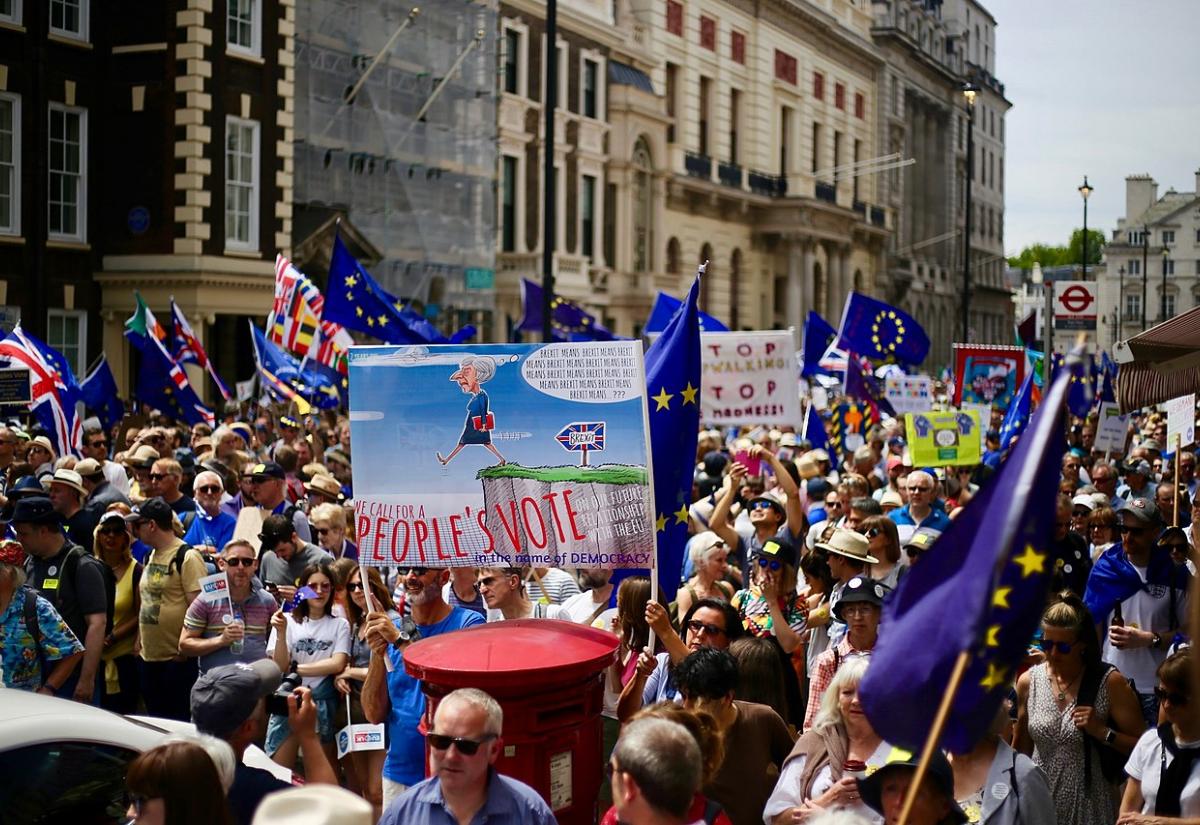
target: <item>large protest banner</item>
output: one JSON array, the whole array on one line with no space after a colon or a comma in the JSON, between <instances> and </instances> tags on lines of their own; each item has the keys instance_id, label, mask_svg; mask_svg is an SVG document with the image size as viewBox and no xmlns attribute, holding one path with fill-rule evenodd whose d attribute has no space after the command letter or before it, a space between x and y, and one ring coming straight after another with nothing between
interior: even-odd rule
<instances>
[{"instance_id":1,"label":"large protest banner","mask_svg":"<svg viewBox=\"0 0 1200 825\"><path fill-rule=\"evenodd\" d=\"M580 343L353 347L348 356L356 522L362 563L376 566L521 566L652 567L655 551L643 356L638 341Z\"/></svg>"},{"instance_id":2,"label":"large protest banner","mask_svg":"<svg viewBox=\"0 0 1200 825\"><path fill-rule=\"evenodd\" d=\"M793 336L789 330L773 331L706 333L701 334L702 364L701 421L713 425L736 424L760 424L799 427L801 423L798 376Z\"/></svg>"},{"instance_id":3,"label":"large protest banner","mask_svg":"<svg viewBox=\"0 0 1200 825\"><path fill-rule=\"evenodd\" d=\"M910 413L905 416L908 445L913 465L917 467L929 467L978 464L981 460L979 432L980 424L978 413L972 410L932 411L918 414Z\"/></svg>"},{"instance_id":4,"label":"large protest banner","mask_svg":"<svg viewBox=\"0 0 1200 825\"><path fill-rule=\"evenodd\" d=\"M990 345L968 345L957 343L953 344L956 377L953 402L957 407L964 403L995 405L1006 408L1014 399L1024 377L1026 355L1022 347Z\"/></svg>"}]
</instances>

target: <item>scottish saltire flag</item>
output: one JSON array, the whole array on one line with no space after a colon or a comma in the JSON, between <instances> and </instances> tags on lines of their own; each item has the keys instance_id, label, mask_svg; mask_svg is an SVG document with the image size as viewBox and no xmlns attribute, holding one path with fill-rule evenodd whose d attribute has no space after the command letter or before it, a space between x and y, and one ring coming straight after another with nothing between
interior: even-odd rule
<instances>
[{"instance_id":1,"label":"scottish saltire flag","mask_svg":"<svg viewBox=\"0 0 1200 825\"><path fill-rule=\"evenodd\" d=\"M324 368L312 362L312 368L302 368L300 362L270 340L250 321L256 367L265 391L277 401L296 401L300 414L307 414L313 405L324 409L335 407L341 402L338 384Z\"/></svg>"},{"instance_id":2,"label":"scottish saltire flag","mask_svg":"<svg viewBox=\"0 0 1200 825\"><path fill-rule=\"evenodd\" d=\"M186 421L190 426L199 423L215 424L215 417L211 410L202 402L187 378L183 368L166 349L166 334L138 292L135 291L136 308L134 313L125 323L125 336L142 354L141 368L135 395L141 402Z\"/></svg>"},{"instance_id":3,"label":"scottish saltire flag","mask_svg":"<svg viewBox=\"0 0 1200 825\"><path fill-rule=\"evenodd\" d=\"M698 301L700 282L705 270L702 264L685 301L645 354L645 363L656 520L657 566L660 572L659 583L666 601L674 600L683 565L683 556L688 538L688 517L699 428L699 391L701 384L701 352Z\"/></svg>"},{"instance_id":4,"label":"scottish saltire flag","mask_svg":"<svg viewBox=\"0 0 1200 825\"><path fill-rule=\"evenodd\" d=\"M882 388L873 374L870 365L854 353L849 353L843 383L846 396L866 403L871 410L871 417L876 420L880 419L880 413L895 417L896 411L886 397Z\"/></svg>"},{"instance_id":5,"label":"scottish saltire flag","mask_svg":"<svg viewBox=\"0 0 1200 825\"><path fill-rule=\"evenodd\" d=\"M1026 373L1022 383L1015 397L1005 413L999 433L1001 450L1008 450L1017 438L1022 435L1039 399L1039 393L1035 384L1035 373L1031 370Z\"/></svg>"},{"instance_id":6,"label":"scottish saltire flag","mask_svg":"<svg viewBox=\"0 0 1200 825\"><path fill-rule=\"evenodd\" d=\"M105 354L102 354L99 360L80 385L80 394L86 408L97 416L105 430L109 430L123 418L125 411L124 403L120 398L115 380Z\"/></svg>"},{"instance_id":7,"label":"scottish saltire flag","mask_svg":"<svg viewBox=\"0 0 1200 825\"><path fill-rule=\"evenodd\" d=\"M682 301L664 292L659 291L652 306L649 317L643 329L644 333L661 333L678 310L683 305ZM698 310L699 323L701 332L728 332L728 327L714 317Z\"/></svg>"},{"instance_id":8,"label":"scottish saltire flag","mask_svg":"<svg viewBox=\"0 0 1200 825\"><path fill-rule=\"evenodd\" d=\"M1065 451L1064 423L1068 379L1062 375L1052 386L1024 436L992 481L984 486L885 602L880 635L858 695L874 731L884 740L915 751L923 746L960 652L970 657L939 744L956 753L966 753L986 733L1012 682L1038 624L1056 564L1052 545L1061 459Z\"/></svg>"},{"instance_id":9,"label":"scottish saltire flag","mask_svg":"<svg viewBox=\"0 0 1200 825\"><path fill-rule=\"evenodd\" d=\"M206 371L213 380L224 400L228 401L231 397L230 392L217 373L203 346L199 342L184 315L179 309L172 296L170 300L173 328L173 356L177 363L195 363Z\"/></svg>"},{"instance_id":10,"label":"scottish saltire flag","mask_svg":"<svg viewBox=\"0 0 1200 825\"><path fill-rule=\"evenodd\" d=\"M0 366L29 370L31 409L38 422L47 432L54 443L57 455L79 454L82 444L82 422L76 412L76 405L80 398L80 389L69 365L63 355L23 330L19 323L12 332L0 340Z\"/></svg>"},{"instance_id":11,"label":"scottish saltire flag","mask_svg":"<svg viewBox=\"0 0 1200 825\"><path fill-rule=\"evenodd\" d=\"M594 316L572 301L556 296L552 299L552 311L551 322L554 341L572 341L615 340L616 336L597 321ZM528 279L522 279L521 286L523 317L515 329L530 332L542 333L542 314L543 292L541 285Z\"/></svg>"},{"instance_id":12,"label":"scottish saltire flag","mask_svg":"<svg viewBox=\"0 0 1200 825\"><path fill-rule=\"evenodd\" d=\"M840 345L873 361L891 361L916 365L924 360L930 347L930 341L920 324L905 312L886 303L857 292L851 292L846 301L838 332Z\"/></svg>"},{"instance_id":13,"label":"scottish saltire flag","mask_svg":"<svg viewBox=\"0 0 1200 825\"><path fill-rule=\"evenodd\" d=\"M278 254L275 265L275 289L273 307L267 323L267 335L268 339L301 357L307 356L320 331L324 299L317 287L284 256Z\"/></svg>"},{"instance_id":14,"label":"scottish saltire flag","mask_svg":"<svg viewBox=\"0 0 1200 825\"><path fill-rule=\"evenodd\" d=\"M822 449L829 453L829 443L822 419L815 406L809 403L807 409L801 438L810 442L812 449Z\"/></svg>"},{"instance_id":15,"label":"scottish saltire flag","mask_svg":"<svg viewBox=\"0 0 1200 825\"><path fill-rule=\"evenodd\" d=\"M801 376L811 376L819 374L834 375L836 371L822 366L822 361L837 339L837 333L830 324L815 311L809 310L804 325L801 350Z\"/></svg>"}]
</instances>

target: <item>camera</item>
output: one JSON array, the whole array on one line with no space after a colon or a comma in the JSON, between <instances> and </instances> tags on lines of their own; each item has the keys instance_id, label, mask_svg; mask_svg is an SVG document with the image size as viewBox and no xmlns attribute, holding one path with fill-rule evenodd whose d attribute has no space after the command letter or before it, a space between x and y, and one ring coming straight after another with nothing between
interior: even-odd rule
<instances>
[{"instance_id":1,"label":"camera","mask_svg":"<svg viewBox=\"0 0 1200 825\"><path fill-rule=\"evenodd\" d=\"M268 714L278 715L286 717L288 713L288 700L302 684L302 678L297 672L297 664L293 661L288 672L283 678L276 692L266 697L266 709Z\"/></svg>"}]
</instances>

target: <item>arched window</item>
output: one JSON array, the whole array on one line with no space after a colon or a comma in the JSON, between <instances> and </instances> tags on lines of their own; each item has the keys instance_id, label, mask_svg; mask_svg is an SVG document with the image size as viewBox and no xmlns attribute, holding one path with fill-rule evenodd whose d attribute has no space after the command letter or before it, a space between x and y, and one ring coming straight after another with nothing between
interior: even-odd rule
<instances>
[{"instance_id":1,"label":"arched window","mask_svg":"<svg viewBox=\"0 0 1200 825\"><path fill-rule=\"evenodd\" d=\"M680 243L676 237L670 238L667 246L666 261L666 271L670 274L679 274L681 263L680 258L681 254Z\"/></svg>"},{"instance_id":2,"label":"arched window","mask_svg":"<svg viewBox=\"0 0 1200 825\"><path fill-rule=\"evenodd\" d=\"M701 287L699 299L700 303L700 308L707 312L710 308L710 301L711 285L715 277L716 266L713 260L713 249L710 243L705 243L701 249L698 264L708 261L708 265L701 280Z\"/></svg>"},{"instance_id":3,"label":"arched window","mask_svg":"<svg viewBox=\"0 0 1200 825\"><path fill-rule=\"evenodd\" d=\"M634 168L633 197L633 269L636 273L649 271L651 263L653 209L652 205L653 189L653 168L648 143L643 136L636 142L632 156L632 164Z\"/></svg>"},{"instance_id":4,"label":"arched window","mask_svg":"<svg viewBox=\"0 0 1200 825\"><path fill-rule=\"evenodd\" d=\"M735 330L740 328L740 315L739 311L740 299L740 280L742 264L742 254L740 249L735 249L731 256L730 265L729 288L730 314L730 329Z\"/></svg>"}]
</instances>

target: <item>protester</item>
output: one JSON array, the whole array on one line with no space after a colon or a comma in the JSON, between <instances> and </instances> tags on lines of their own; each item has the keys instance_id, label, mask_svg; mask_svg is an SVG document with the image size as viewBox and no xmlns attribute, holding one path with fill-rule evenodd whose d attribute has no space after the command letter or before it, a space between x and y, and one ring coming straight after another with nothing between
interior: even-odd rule
<instances>
[{"instance_id":1,"label":"protester","mask_svg":"<svg viewBox=\"0 0 1200 825\"><path fill-rule=\"evenodd\" d=\"M888 515L898 526L927 527L941 531L949 527L950 521L944 512L934 507L936 482L931 474L922 470L915 470L907 475L908 504Z\"/></svg>"},{"instance_id":2,"label":"protester","mask_svg":"<svg viewBox=\"0 0 1200 825\"><path fill-rule=\"evenodd\" d=\"M645 716L631 722L625 729L608 763L614 816L601 820L637 825L678 825L698 821L695 815L695 802L705 776L701 752L695 737L685 726L667 719Z\"/></svg>"},{"instance_id":3,"label":"protester","mask_svg":"<svg viewBox=\"0 0 1200 825\"><path fill-rule=\"evenodd\" d=\"M171 742L142 753L129 764L126 776L129 804L126 814L137 825L226 825L233 822L217 768L205 749L191 742Z\"/></svg>"},{"instance_id":4,"label":"protester","mask_svg":"<svg viewBox=\"0 0 1200 825\"><path fill-rule=\"evenodd\" d=\"M206 556L214 556L222 551L227 544L233 537L237 519L221 510L221 502L224 492L223 480L215 471L205 470L196 476L193 487L195 498L196 508L183 538L184 542L198 549Z\"/></svg>"},{"instance_id":5,"label":"protester","mask_svg":"<svg viewBox=\"0 0 1200 825\"><path fill-rule=\"evenodd\" d=\"M100 427L84 426L82 453L84 458L81 464L89 460L96 463L105 480L112 488L128 505L129 480L123 467L119 464L109 460L109 440ZM85 475L77 463L76 469L81 475Z\"/></svg>"},{"instance_id":6,"label":"protester","mask_svg":"<svg viewBox=\"0 0 1200 825\"><path fill-rule=\"evenodd\" d=\"M780 659L777 646L767 639L753 636L744 636L730 644L728 649L737 664L739 678L736 694L742 701L757 703L772 708L788 723L790 733L794 736L796 732L790 721L791 707L785 685L785 669L789 664Z\"/></svg>"},{"instance_id":7,"label":"protester","mask_svg":"<svg viewBox=\"0 0 1200 825\"><path fill-rule=\"evenodd\" d=\"M1089 554L1094 564L1099 556L1114 545L1118 538L1118 519L1116 511L1107 506L1102 506L1094 509L1087 518L1087 536L1089 540Z\"/></svg>"},{"instance_id":8,"label":"protester","mask_svg":"<svg viewBox=\"0 0 1200 825\"><path fill-rule=\"evenodd\" d=\"M889 589L894 589L903 575L907 572L907 566L901 562L901 550L897 525L883 513L865 517L858 526L858 530L868 539L868 553L879 560L870 566L869 575Z\"/></svg>"},{"instance_id":9,"label":"protester","mask_svg":"<svg viewBox=\"0 0 1200 825\"><path fill-rule=\"evenodd\" d=\"M195 517L187 515L196 511L196 503L191 497L184 494L181 489L183 481L183 471L179 462L172 458L161 458L153 463L149 477L153 484L154 495L163 499L183 522L186 516L189 523L185 524L185 529L190 526L190 520Z\"/></svg>"},{"instance_id":10,"label":"protester","mask_svg":"<svg viewBox=\"0 0 1200 825\"><path fill-rule=\"evenodd\" d=\"M525 592L524 573L520 567L482 567L477 570L477 582L480 593L488 606L487 621L491 622L531 618L557 618L573 620L564 607L530 601Z\"/></svg>"},{"instance_id":11,"label":"protester","mask_svg":"<svg viewBox=\"0 0 1200 825\"><path fill-rule=\"evenodd\" d=\"M310 526L320 546L335 559L346 558L358 560L358 546L346 536L346 512L340 504L325 502L313 507L309 514ZM330 477L315 476L313 480L314 485L335 481Z\"/></svg>"},{"instance_id":12,"label":"protester","mask_svg":"<svg viewBox=\"0 0 1200 825\"><path fill-rule=\"evenodd\" d=\"M561 605L563 617L580 624L590 625L599 618L609 606L615 588L611 581L613 573L612 569L593 568L581 568L577 573L582 592L569 598Z\"/></svg>"},{"instance_id":13,"label":"protester","mask_svg":"<svg viewBox=\"0 0 1200 825\"><path fill-rule=\"evenodd\" d=\"M227 576L229 598L211 602L196 598L187 609L179 643L180 654L185 657L198 657L199 672L203 673L212 668L240 661L249 662L268 657L267 635L271 619L278 608L278 603L260 584L256 576L257 560L253 547L246 540L234 540L225 545L218 559L219 570Z\"/></svg>"},{"instance_id":14,"label":"protester","mask_svg":"<svg viewBox=\"0 0 1200 825\"><path fill-rule=\"evenodd\" d=\"M291 504L285 496L286 483L284 470L279 464L269 461L254 465L248 468L249 481L253 494L254 505L258 507L265 522L270 515L281 515L293 525L295 533L304 544L311 544L312 536L308 519L302 509Z\"/></svg>"},{"instance_id":15,"label":"protester","mask_svg":"<svg viewBox=\"0 0 1200 825\"><path fill-rule=\"evenodd\" d=\"M259 576L267 587L276 591L285 601L291 599L294 595L298 579L304 570L332 560L332 556L324 550L301 538L292 521L284 514L276 514L267 517L263 523L259 537L261 544L261 554L259 566Z\"/></svg>"},{"instance_id":16,"label":"protester","mask_svg":"<svg viewBox=\"0 0 1200 825\"><path fill-rule=\"evenodd\" d=\"M55 511L59 514L68 537L73 544L83 547L89 546L100 515L82 506L88 492L79 473L71 469L59 469L50 477L47 494Z\"/></svg>"},{"instance_id":17,"label":"protester","mask_svg":"<svg viewBox=\"0 0 1200 825\"><path fill-rule=\"evenodd\" d=\"M696 536L689 542L688 549L692 563L694 574L677 593L676 602L679 614L686 613L693 603L702 598L714 598L728 601L732 599L735 591L733 587L725 578L729 569L728 561L730 550L725 541L716 532L706 531Z\"/></svg>"},{"instance_id":18,"label":"protester","mask_svg":"<svg viewBox=\"0 0 1200 825\"><path fill-rule=\"evenodd\" d=\"M812 674L816 659L830 647L829 622L830 613L829 600L835 586L835 580L829 567L827 554L821 551L809 551L802 556L799 565L807 586L800 594L805 600L806 621L804 634L805 648L804 674Z\"/></svg>"},{"instance_id":19,"label":"protester","mask_svg":"<svg viewBox=\"0 0 1200 825\"><path fill-rule=\"evenodd\" d=\"M503 749L503 713L498 703L482 690L466 688L450 692L439 702L427 740L430 748L430 778L415 784L387 806L379 825L406 825L414 823L486 821L490 825L554 825L556 820L548 805L534 789L515 779L499 774L494 766Z\"/></svg>"},{"instance_id":20,"label":"protester","mask_svg":"<svg viewBox=\"0 0 1200 825\"><path fill-rule=\"evenodd\" d=\"M99 518L112 504L117 502L131 507L131 503L126 493L113 484L105 474L105 468L115 467L124 479L124 468L112 462L106 462L103 466L92 458L86 458L77 462L74 469L79 475L83 486L87 493L84 506Z\"/></svg>"},{"instance_id":21,"label":"protester","mask_svg":"<svg viewBox=\"0 0 1200 825\"><path fill-rule=\"evenodd\" d=\"M474 611L486 618L488 610L487 604L479 590L477 583L477 569L473 567L452 567L450 580L444 587L443 597L452 607L460 607ZM551 604L549 600L543 600L534 596L530 590L535 579L531 577L526 579L526 596L531 600L535 600L542 604ZM579 591L576 584L574 590Z\"/></svg>"},{"instance_id":22,"label":"protester","mask_svg":"<svg viewBox=\"0 0 1200 825\"><path fill-rule=\"evenodd\" d=\"M55 452L52 444L47 436L36 436L29 444L25 459L34 469L33 475L40 481L52 476L54 469L53 464L55 457Z\"/></svg>"},{"instance_id":23,"label":"protester","mask_svg":"<svg viewBox=\"0 0 1200 825\"><path fill-rule=\"evenodd\" d=\"M734 462L712 515L711 527L730 549L745 582L750 580L749 560L771 540L791 544L802 537L808 526L801 504L798 485L779 460L757 445L751 452L752 456L768 462L775 472L775 478L787 497L786 501L771 493L766 492L746 502L754 532L748 540L743 540L729 524L727 519L747 470L740 463Z\"/></svg>"},{"instance_id":24,"label":"protester","mask_svg":"<svg viewBox=\"0 0 1200 825\"><path fill-rule=\"evenodd\" d=\"M916 794L907 825L951 825L967 822L967 817L954 800L954 775L946 757L939 751L935 750ZM883 815L887 825L893 825L898 822L919 762L918 757L898 750L889 762L866 778L857 780L863 801L873 810Z\"/></svg>"},{"instance_id":25,"label":"protester","mask_svg":"<svg viewBox=\"0 0 1200 825\"><path fill-rule=\"evenodd\" d=\"M1017 825L1021 823L1046 823L1053 825L1056 821L1055 807L1046 776L1029 757L1013 749L1002 737L1010 722L1007 707L1001 704L988 731L970 751L964 754L949 754L954 774L954 794L959 806L966 813L968 821L997 825Z\"/></svg>"},{"instance_id":26,"label":"protester","mask_svg":"<svg viewBox=\"0 0 1200 825\"><path fill-rule=\"evenodd\" d=\"M101 705L108 710L124 714L136 713L141 689L141 673L140 658L134 654L141 602L140 588L143 566L134 559L132 553L132 538L123 514L118 509L103 514L96 530L93 546L93 555L108 566L115 582L112 627L105 637L102 656L105 683Z\"/></svg>"},{"instance_id":27,"label":"protester","mask_svg":"<svg viewBox=\"0 0 1200 825\"><path fill-rule=\"evenodd\" d=\"M20 543L9 540L0 540L0 640L0 665L4 687L55 695L69 681L84 655L84 647L50 602L26 585L26 554Z\"/></svg>"},{"instance_id":28,"label":"protester","mask_svg":"<svg viewBox=\"0 0 1200 825\"><path fill-rule=\"evenodd\" d=\"M835 646L827 650L816 661L810 675L808 705L804 718L804 731L809 730L814 724L822 702L822 697L837 671L848 660L868 656L877 641L883 601L887 591L883 585L867 577L857 576L847 583L840 598L833 608L834 616L840 621L846 623L848 629L843 639Z\"/></svg>"}]
</instances>

